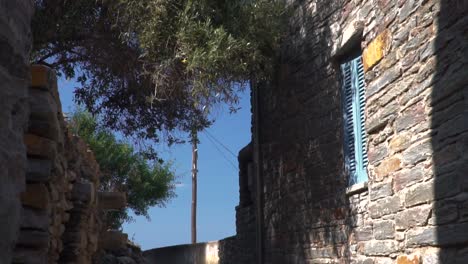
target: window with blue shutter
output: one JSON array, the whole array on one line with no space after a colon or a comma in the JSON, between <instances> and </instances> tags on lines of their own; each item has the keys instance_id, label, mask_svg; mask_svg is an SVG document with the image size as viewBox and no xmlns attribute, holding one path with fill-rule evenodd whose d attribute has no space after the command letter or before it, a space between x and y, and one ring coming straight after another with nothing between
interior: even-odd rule
<instances>
[{"instance_id":1,"label":"window with blue shutter","mask_svg":"<svg viewBox=\"0 0 468 264\"><path fill-rule=\"evenodd\" d=\"M349 176L349 185L364 182L368 180L366 169L368 162L366 143L366 135L364 119L365 95L364 73L361 55L348 60L341 64L341 68L343 76L342 95L343 93L343 109L344 131L344 152L345 168Z\"/></svg>"}]
</instances>

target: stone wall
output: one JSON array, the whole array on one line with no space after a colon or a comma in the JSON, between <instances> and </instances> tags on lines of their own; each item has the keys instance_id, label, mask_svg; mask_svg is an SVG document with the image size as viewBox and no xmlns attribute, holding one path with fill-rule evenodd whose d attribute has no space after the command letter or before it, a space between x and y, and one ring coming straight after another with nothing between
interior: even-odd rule
<instances>
[{"instance_id":1,"label":"stone wall","mask_svg":"<svg viewBox=\"0 0 468 264\"><path fill-rule=\"evenodd\" d=\"M219 264L218 247L218 242L216 241L214 242L202 243L182 245L160 248L148 250L143 252L143 254L148 264L149 263L174 264L185 264L189 263L204 264Z\"/></svg>"},{"instance_id":2,"label":"stone wall","mask_svg":"<svg viewBox=\"0 0 468 264\"><path fill-rule=\"evenodd\" d=\"M384 0L341 0L315 1L289 1L294 11L282 51L277 77L270 86L259 90L261 163L263 182L263 203L264 263L364 263L368 264L413 263L466 263L468 256L467 158L468 126L468 75L466 71L468 60L467 19L468 5L465 1L407 0L394 1ZM344 171L340 60L355 46L363 48L366 86L366 128L368 136L369 183L348 187L348 177Z\"/></svg>"},{"instance_id":3,"label":"stone wall","mask_svg":"<svg viewBox=\"0 0 468 264\"><path fill-rule=\"evenodd\" d=\"M33 12L32 1L26 0L2 0L0 4L0 129L0 257L0 264L11 263L13 249L17 239L20 222L21 206L19 195L25 188L26 154L22 136L25 130L29 111L27 101L28 88L30 80L29 57L31 46L30 20Z\"/></svg>"},{"instance_id":4,"label":"stone wall","mask_svg":"<svg viewBox=\"0 0 468 264\"><path fill-rule=\"evenodd\" d=\"M117 251L134 252L131 256L126 256L124 260L119 252L116 263L142 263L141 251L129 242L127 236L116 231L108 232L102 224L106 210L123 210L126 205L126 198L124 193L98 192L100 171L94 156L84 141L69 130L62 112L57 85L57 81L54 71L44 66L37 65L31 67L30 76L25 82L29 87L21 104L16 111L21 108L30 110L23 121L26 124L22 141L18 151L24 151L24 166L19 153L15 161L11 160L12 172L17 172L16 189L1 189L0 195L9 194L10 202L19 206L16 210L12 206L2 221L10 220L10 232L4 236L10 240L2 241L5 245L2 250L11 249L2 253L2 263L34 264L57 263L101 263L101 256L113 250ZM14 142L14 134L10 134L10 141ZM24 175L17 175L20 171ZM19 192L14 196L14 191ZM18 201L11 199L16 197ZM7 200L2 198L2 202Z\"/></svg>"},{"instance_id":5,"label":"stone wall","mask_svg":"<svg viewBox=\"0 0 468 264\"><path fill-rule=\"evenodd\" d=\"M253 148L252 144L249 144L239 152L238 163L239 161L239 205L235 208L236 212L236 236L224 239L219 242L219 253L220 263L225 264L229 264L242 263L246 264L255 263L256 257L256 233L256 211L255 213L256 206L255 191L256 187L255 178L255 174L253 168Z\"/></svg>"},{"instance_id":6,"label":"stone wall","mask_svg":"<svg viewBox=\"0 0 468 264\"><path fill-rule=\"evenodd\" d=\"M16 244L13 263L90 263L97 249L100 230L98 205L96 188L99 184L99 169L92 153L84 142L68 130L62 112L57 86L57 82L54 72L45 66L32 66L32 79L28 98L30 113L27 132L24 136L27 156L26 185L25 191L21 195L22 206L19 239Z\"/></svg>"}]
</instances>

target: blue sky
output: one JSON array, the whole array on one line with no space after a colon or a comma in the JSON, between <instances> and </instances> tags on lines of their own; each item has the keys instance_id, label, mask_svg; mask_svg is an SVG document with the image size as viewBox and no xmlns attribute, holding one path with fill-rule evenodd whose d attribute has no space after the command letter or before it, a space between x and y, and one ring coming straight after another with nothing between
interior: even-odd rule
<instances>
[{"instance_id":1,"label":"blue sky","mask_svg":"<svg viewBox=\"0 0 468 264\"><path fill-rule=\"evenodd\" d=\"M230 114L226 108L220 107L214 115L216 122L208 131L200 133L199 156L197 229L198 229L198 242L218 240L235 234L235 207L239 202L237 160L225 147L237 155L238 151L250 142L250 100L248 90L241 94L240 109L236 114ZM135 223L124 224L124 230L132 240L141 246L143 250L173 245L190 243L191 177L191 146L186 144L169 147L163 143L156 146L159 153L163 159L173 161L176 174L178 176L176 192L177 196L173 199L163 208L151 208L150 212L151 222L143 217L135 217ZM59 88L63 111L68 113L73 107L73 89L77 86L76 82L60 79ZM210 139L207 133L213 136L217 140ZM224 146L220 145L216 140L221 142Z\"/></svg>"}]
</instances>

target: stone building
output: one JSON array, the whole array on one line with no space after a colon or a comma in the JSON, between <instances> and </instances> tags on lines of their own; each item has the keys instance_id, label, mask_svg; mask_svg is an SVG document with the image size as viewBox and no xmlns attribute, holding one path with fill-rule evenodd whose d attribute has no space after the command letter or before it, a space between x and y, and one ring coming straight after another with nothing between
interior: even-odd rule
<instances>
[{"instance_id":1,"label":"stone building","mask_svg":"<svg viewBox=\"0 0 468 264\"><path fill-rule=\"evenodd\" d=\"M468 264L468 1L460 0L312 0L308 1L290 0L290 4L294 10L282 50L276 79L269 84L256 87L253 98L253 131L251 151L248 158L244 149L240 154L240 204L237 208L237 236L220 242L221 263L284 263L439 264Z\"/></svg>"}]
</instances>

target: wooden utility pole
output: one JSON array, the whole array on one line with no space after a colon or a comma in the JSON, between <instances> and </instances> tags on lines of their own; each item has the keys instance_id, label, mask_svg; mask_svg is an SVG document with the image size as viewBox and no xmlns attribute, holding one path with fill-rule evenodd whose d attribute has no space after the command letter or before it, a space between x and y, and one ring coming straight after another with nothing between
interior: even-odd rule
<instances>
[{"instance_id":1,"label":"wooden utility pole","mask_svg":"<svg viewBox=\"0 0 468 264\"><path fill-rule=\"evenodd\" d=\"M198 139L197 136L197 132L195 131L196 132L192 132L191 136L192 146L192 199L191 222L191 240L192 244L195 244L197 240L196 222L197 200L197 171L198 173L197 166L198 154L197 143Z\"/></svg>"}]
</instances>

